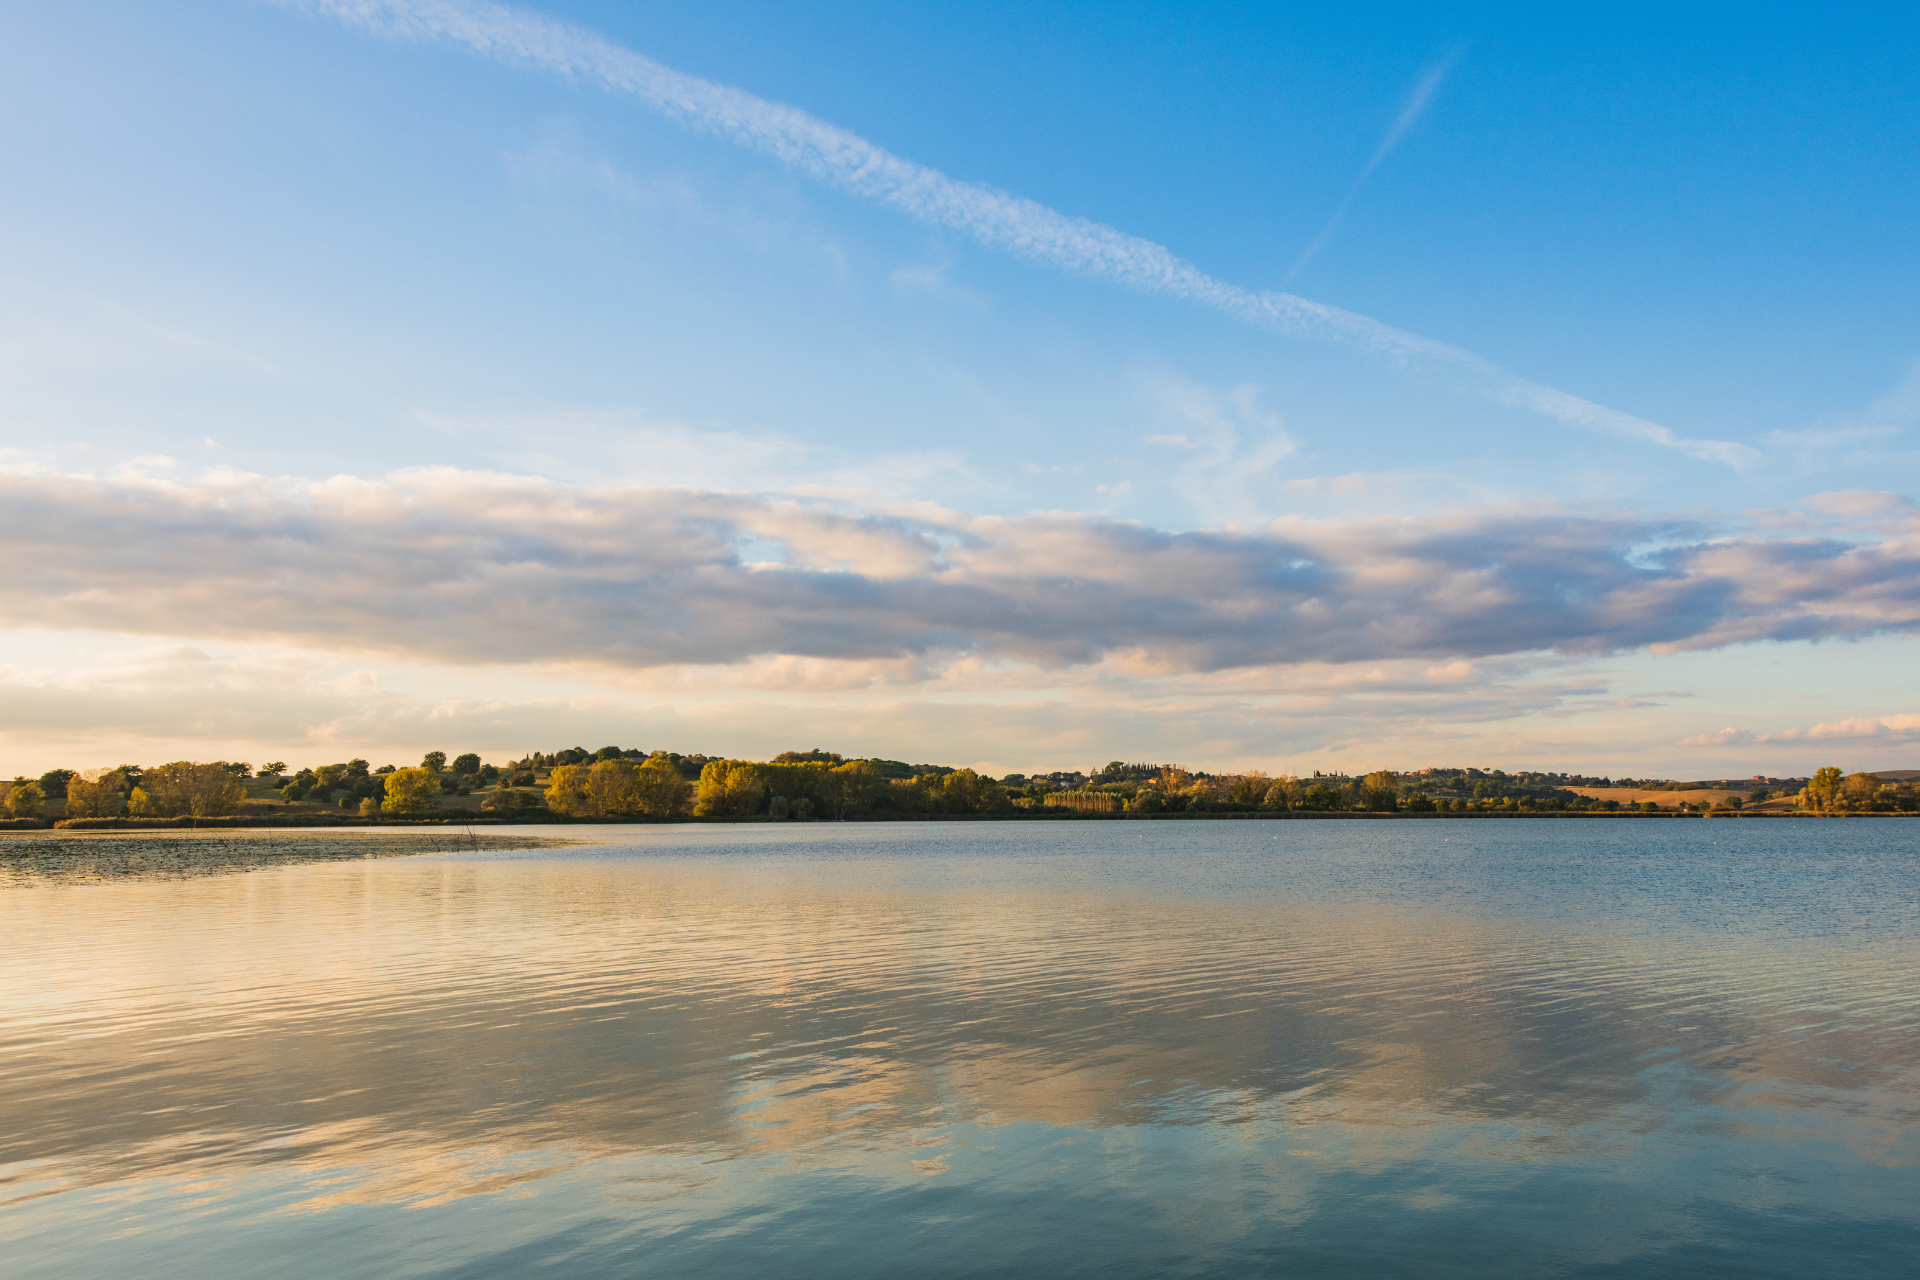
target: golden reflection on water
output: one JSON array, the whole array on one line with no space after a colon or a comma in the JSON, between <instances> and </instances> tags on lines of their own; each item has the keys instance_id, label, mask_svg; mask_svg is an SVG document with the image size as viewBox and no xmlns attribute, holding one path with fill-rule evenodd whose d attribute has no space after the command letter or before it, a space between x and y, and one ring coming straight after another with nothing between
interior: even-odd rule
<instances>
[{"instance_id":1,"label":"golden reflection on water","mask_svg":"<svg viewBox=\"0 0 1920 1280\"><path fill-rule=\"evenodd\" d=\"M927 891L858 877L752 876L713 863L433 862L318 864L211 881L126 883L0 894L0 929L15 960L0 1028L1 1195L30 1198L160 1176L205 1195L264 1170L298 1176L302 1212L372 1203L422 1206L521 1190L594 1164L617 1165L630 1195L674 1198L717 1192L731 1161L759 1171L848 1170L884 1182L944 1177L1022 1126L1050 1126L1069 1145L1196 1127L1262 1139L1264 1214L1299 1212L1306 1181L1333 1166L1360 1174L1423 1158L1496 1165L1578 1157L1626 1158L1658 1134L1735 1135L1755 1125L1775 1144L1842 1151L1881 1168L1912 1168L1920 1039L1912 996L1912 952L1806 942L1651 939L1383 906L1256 905L1077 892ZM1434 1210L1451 1194L1438 1185L1421 1193Z\"/></svg>"}]
</instances>

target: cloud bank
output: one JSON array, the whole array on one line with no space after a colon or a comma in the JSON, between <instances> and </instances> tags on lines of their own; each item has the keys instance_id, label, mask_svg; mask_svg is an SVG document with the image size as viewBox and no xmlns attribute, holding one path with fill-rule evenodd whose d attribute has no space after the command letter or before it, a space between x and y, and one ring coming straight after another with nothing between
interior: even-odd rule
<instances>
[{"instance_id":1,"label":"cloud bank","mask_svg":"<svg viewBox=\"0 0 1920 1280\"><path fill-rule=\"evenodd\" d=\"M764 154L825 184L897 209L918 220L958 231L985 245L1080 274L1186 299L1298 337L1355 343L1386 357L1397 366L1426 371L1464 392L1580 425L1672 447L1694 457L1739 466L1758 461L1758 452L1740 443L1683 438L1668 428L1517 376L1470 352L1390 326L1369 317L1279 291L1254 291L1217 280L1155 243L982 184L962 181L892 154L874 143L794 108L673 70L584 29L482 0L288 0L301 8L392 37L451 40L480 54L596 83L680 122ZM1409 105L1423 107L1430 87Z\"/></svg>"},{"instance_id":2,"label":"cloud bank","mask_svg":"<svg viewBox=\"0 0 1920 1280\"><path fill-rule=\"evenodd\" d=\"M377 479L273 480L222 470L192 481L0 475L0 532L11 554L0 584L0 623L11 626L277 642L320 650L382 652L440 663L595 663L617 668L739 663L773 654L855 662L954 653L1052 667L1118 661L1144 673L1204 672L1284 664L1469 658L1546 651L1577 655L1910 631L1920 626L1920 520L1907 508L1875 512L1872 536L1743 536L1693 522L1522 507L1473 510L1429 518L1334 522L1286 518L1256 530L1176 532L1067 512L993 518L922 505L868 513L743 494L623 485L584 487L493 473L426 468Z\"/></svg>"}]
</instances>

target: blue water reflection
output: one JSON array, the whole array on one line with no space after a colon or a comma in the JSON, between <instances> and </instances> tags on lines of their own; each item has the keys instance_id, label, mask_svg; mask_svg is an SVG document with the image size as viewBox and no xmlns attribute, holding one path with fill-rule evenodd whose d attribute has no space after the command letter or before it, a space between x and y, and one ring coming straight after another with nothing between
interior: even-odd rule
<instances>
[{"instance_id":1,"label":"blue water reflection","mask_svg":"<svg viewBox=\"0 0 1920 1280\"><path fill-rule=\"evenodd\" d=\"M1901 821L998 823L606 829L596 848L303 865L220 878L16 887L0 893L0 929L17 961L0 1029L0 1239L10 1276L143 1275L862 1275L1896 1275L1920 1272L1920 867Z\"/></svg>"}]
</instances>

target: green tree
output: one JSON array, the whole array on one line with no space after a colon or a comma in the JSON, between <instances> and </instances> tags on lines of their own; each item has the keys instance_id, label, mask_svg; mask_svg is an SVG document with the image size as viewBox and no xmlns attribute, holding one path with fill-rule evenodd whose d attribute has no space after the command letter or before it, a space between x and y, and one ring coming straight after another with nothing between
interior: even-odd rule
<instances>
[{"instance_id":1,"label":"green tree","mask_svg":"<svg viewBox=\"0 0 1920 1280\"><path fill-rule=\"evenodd\" d=\"M1830 766L1819 769L1802 790L1803 804L1818 813L1830 813L1835 811L1839 803L1844 780L1843 771L1836 767Z\"/></svg>"},{"instance_id":2,"label":"green tree","mask_svg":"<svg viewBox=\"0 0 1920 1280\"><path fill-rule=\"evenodd\" d=\"M941 785L946 813L983 813L1012 808L1004 791L990 779L983 777L970 768L963 768L946 775Z\"/></svg>"},{"instance_id":3,"label":"green tree","mask_svg":"<svg viewBox=\"0 0 1920 1280\"><path fill-rule=\"evenodd\" d=\"M444 771L447 760L445 752L433 751L425 754L420 767L435 774Z\"/></svg>"},{"instance_id":4,"label":"green tree","mask_svg":"<svg viewBox=\"0 0 1920 1280\"><path fill-rule=\"evenodd\" d=\"M413 814L431 810L435 797L441 792L436 770L424 766L417 768L400 768L385 777L385 797L381 802L382 811L389 814Z\"/></svg>"},{"instance_id":5,"label":"green tree","mask_svg":"<svg viewBox=\"0 0 1920 1280\"><path fill-rule=\"evenodd\" d=\"M1358 790L1358 798L1360 806L1373 811L1394 811L1398 806L1399 778L1395 772L1382 770L1370 773L1361 780Z\"/></svg>"},{"instance_id":6,"label":"green tree","mask_svg":"<svg viewBox=\"0 0 1920 1280\"><path fill-rule=\"evenodd\" d=\"M481 808L488 811L511 812L533 807L538 803L533 797L525 792L508 789L504 789L490 794L482 801Z\"/></svg>"},{"instance_id":7,"label":"green tree","mask_svg":"<svg viewBox=\"0 0 1920 1280\"><path fill-rule=\"evenodd\" d=\"M1856 772L1848 777L1842 787L1841 798L1844 808L1850 811L1865 812L1874 810L1882 782L1877 776L1863 772Z\"/></svg>"},{"instance_id":8,"label":"green tree","mask_svg":"<svg viewBox=\"0 0 1920 1280\"><path fill-rule=\"evenodd\" d=\"M888 783L879 769L869 761L857 760L831 767L824 772L821 793L828 815L836 820L844 820L847 816L866 812L884 791Z\"/></svg>"},{"instance_id":9,"label":"green tree","mask_svg":"<svg viewBox=\"0 0 1920 1280\"><path fill-rule=\"evenodd\" d=\"M38 818L44 815L46 798L41 786L22 777L16 777L6 797L7 813L14 818Z\"/></svg>"},{"instance_id":10,"label":"green tree","mask_svg":"<svg viewBox=\"0 0 1920 1280\"><path fill-rule=\"evenodd\" d=\"M1262 803L1267 792L1273 784L1273 780L1262 772L1256 771L1230 778L1226 798L1236 803L1256 806Z\"/></svg>"},{"instance_id":11,"label":"green tree","mask_svg":"<svg viewBox=\"0 0 1920 1280\"><path fill-rule=\"evenodd\" d=\"M286 766L284 762L278 761L273 761L262 765L257 773L260 778L276 778L285 772Z\"/></svg>"},{"instance_id":12,"label":"green tree","mask_svg":"<svg viewBox=\"0 0 1920 1280\"><path fill-rule=\"evenodd\" d=\"M244 784L221 762L208 763L176 761L145 771L129 809L153 816L170 817L187 816L198 818L222 816L234 813L245 798Z\"/></svg>"},{"instance_id":13,"label":"green tree","mask_svg":"<svg viewBox=\"0 0 1920 1280\"><path fill-rule=\"evenodd\" d=\"M1305 788L1299 798L1298 807L1307 810L1332 810L1340 807L1342 792L1319 781L1315 781Z\"/></svg>"},{"instance_id":14,"label":"green tree","mask_svg":"<svg viewBox=\"0 0 1920 1280\"><path fill-rule=\"evenodd\" d=\"M465 753L453 759L452 770L455 774L470 775L477 773L481 766L480 757L475 753Z\"/></svg>"},{"instance_id":15,"label":"green tree","mask_svg":"<svg viewBox=\"0 0 1920 1280\"><path fill-rule=\"evenodd\" d=\"M640 766L636 772L636 783L639 811L651 817L673 817L685 814L690 804L694 788L692 783L682 777L671 761L656 755Z\"/></svg>"},{"instance_id":16,"label":"green tree","mask_svg":"<svg viewBox=\"0 0 1920 1280\"><path fill-rule=\"evenodd\" d=\"M69 781L78 775L73 770L61 769L51 769L39 777L38 783L46 799L65 799Z\"/></svg>"},{"instance_id":17,"label":"green tree","mask_svg":"<svg viewBox=\"0 0 1920 1280\"><path fill-rule=\"evenodd\" d=\"M125 813L127 805L127 789L125 775L118 771L100 771L99 776L90 778L83 775L69 781L67 791L67 817L72 818L95 818L119 816Z\"/></svg>"},{"instance_id":18,"label":"green tree","mask_svg":"<svg viewBox=\"0 0 1920 1280\"><path fill-rule=\"evenodd\" d=\"M1262 806L1268 809L1282 811L1295 807L1299 792L1298 781L1289 775L1274 781L1268 788L1261 800Z\"/></svg>"}]
</instances>

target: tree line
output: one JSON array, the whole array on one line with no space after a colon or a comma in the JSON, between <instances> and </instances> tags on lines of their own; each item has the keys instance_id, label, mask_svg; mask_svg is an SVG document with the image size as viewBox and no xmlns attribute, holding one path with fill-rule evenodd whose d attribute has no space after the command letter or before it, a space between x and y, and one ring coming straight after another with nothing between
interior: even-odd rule
<instances>
[{"instance_id":1,"label":"tree line","mask_svg":"<svg viewBox=\"0 0 1920 1280\"><path fill-rule=\"evenodd\" d=\"M1412 775L1381 770L1361 775L1270 776L1260 771L1214 774L1169 764L1111 762L1098 768L992 779L966 768L878 759L851 759L815 747L759 761L613 747L534 752L497 767L474 753L427 752L418 767L371 766L361 758L288 772L285 763L183 762L85 771L52 769L35 781L16 776L4 799L5 811L13 818L43 818L49 801L63 800L67 818L218 816L233 814L248 798L248 780L290 802L319 802L370 817L404 817L428 812L442 796L482 793L481 808L505 815L592 818L757 817L801 819L1035 812L1196 813L1215 811L1388 812L1618 810L1621 802L1585 797L1569 789L1622 784L1579 775L1471 769L1428 769ZM1920 787L1829 767L1784 791L1806 810L1821 813L1920 812ZM1720 802L1734 809L1775 794L1756 787ZM1643 789L1697 785L1640 781Z\"/></svg>"},{"instance_id":2,"label":"tree line","mask_svg":"<svg viewBox=\"0 0 1920 1280\"><path fill-rule=\"evenodd\" d=\"M62 801L66 818L154 817L159 818L231 816L250 798L246 780L265 781L288 803L317 799L367 816L420 814L431 809L440 794L468 794L501 778L501 771L469 753L456 758L449 769L446 753L428 752L419 767L371 769L364 758L303 769L289 777L284 762L268 762L256 773L249 763L178 761L151 767L127 765L84 772L54 768L33 781L17 776L7 790L4 807L11 818L44 818L50 801ZM530 772L518 779L529 786L535 780Z\"/></svg>"},{"instance_id":3,"label":"tree line","mask_svg":"<svg viewBox=\"0 0 1920 1280\"><path fill-rule=\"evenodd\" d=\"M550 811L572 817L747 817L840 819L888 815L1010 812L1013 807L1005 788L969 769L945 769L904 778L892 777L875 761L777 758L770 762L703 758L697 777L689 779L680 764L661 751L641 761L619 758L556 766L551 772L544 799Z\"/></svg>"}]
</instances>

